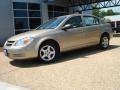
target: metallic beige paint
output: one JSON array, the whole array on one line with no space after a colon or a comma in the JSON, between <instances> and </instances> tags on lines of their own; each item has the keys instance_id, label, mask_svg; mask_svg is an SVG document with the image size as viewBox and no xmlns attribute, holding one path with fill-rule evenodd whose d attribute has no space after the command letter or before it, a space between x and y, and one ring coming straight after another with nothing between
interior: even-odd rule
<instances>
[{"instance_id":1,"label":"metallic beige paint","mask_svg":"<svg viewBox=\"0 0 120 90\"><path fill-rule=\"evenodd\" d=\"M6 42L9 41L16 41L25 37L29 37L29 36L34 38L34 40L28 45L24 47L16 47L13 45L9 47L8 45L7 47L5 42L4 49L6 49L7 50L9 54L8 57L14 59L22 59L33 58L38 56L38 51L41 44L46 40L47 40L51 39L55 41L59 44L61 52L68 51L68 50L80 48L99 44L101 36L104 32L107 32L112 38L112 30L109 24L103 23L102 22L98 25L90 26L85 26L77 28L71 29L67 29L69 30L65 31L61 29L66 21L70 18L75 16L79 16L83 17L83 15L75 14L71 15L68 15L66 19L66 20L59 25L56 29L42 30L35 30L23 33L12 37L7 40ZM90 16L92 15L88 15L86 16Z\"/></svg>"}]
</instances>

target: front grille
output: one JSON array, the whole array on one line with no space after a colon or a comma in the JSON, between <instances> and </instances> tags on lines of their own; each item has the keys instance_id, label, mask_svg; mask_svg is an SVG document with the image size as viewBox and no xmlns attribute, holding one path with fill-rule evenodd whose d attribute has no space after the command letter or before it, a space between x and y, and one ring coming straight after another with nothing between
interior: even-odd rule
<instances>
[{"instance_id":1,"label":"front grille","mask_svg":"<svg viewBox=\"0 0 120 90\"><path fill-rule=\"evenodd\" d=\"M16 41L8 41L8 43L14 43Z\"/></svg>"},{"instance_id":2,"label":"front grille","mask_svg":"<svg viewBox=\"0 0 120 90\"><path fill-rule=\"evenodd\" d=\"M6 46L12 46L13 45L15 41L7 41Z\"/></svg>"}]
</instances>

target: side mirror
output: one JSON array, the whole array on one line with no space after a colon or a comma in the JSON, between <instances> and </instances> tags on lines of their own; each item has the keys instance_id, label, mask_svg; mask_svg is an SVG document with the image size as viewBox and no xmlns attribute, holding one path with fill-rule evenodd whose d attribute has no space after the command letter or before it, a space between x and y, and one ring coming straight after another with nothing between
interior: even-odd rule
<instances>
[{"instance_id":1,"label":"side mirror","mask_svg":"<svg viewBox=\"0 0 120 90\"><path fill-rule=\"evenodd\" d=\"M66 30L72 28L72 25L71 24L67 24L61 28L63 29L61 30Z\"/></svg>"}]
</instances>

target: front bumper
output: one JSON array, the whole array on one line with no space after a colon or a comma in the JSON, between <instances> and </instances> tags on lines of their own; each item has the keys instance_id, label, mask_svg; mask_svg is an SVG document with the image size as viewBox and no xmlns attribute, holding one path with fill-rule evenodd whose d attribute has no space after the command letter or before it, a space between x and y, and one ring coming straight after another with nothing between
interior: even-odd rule
<instances>
[{"instance_id":1,"label":"front bumper","mask_svg":"<svg viewBox=\"0 0 120 90\"><path fill-rule=\"evenodd\" d=\"M4 54L11 59L22 60L23 59L27 59L34 58L38 56L38 51L35 49L36 48L31 45L24 47L18 47L12 46L10 47L4 46Z\"/></svg>"}]
</instances>

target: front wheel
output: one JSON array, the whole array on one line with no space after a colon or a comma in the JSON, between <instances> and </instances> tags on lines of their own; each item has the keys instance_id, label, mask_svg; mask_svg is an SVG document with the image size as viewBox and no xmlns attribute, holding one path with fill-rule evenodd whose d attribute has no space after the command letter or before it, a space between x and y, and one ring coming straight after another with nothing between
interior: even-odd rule
<instances>
[{"instance_id":1,"label":"front wheel","mask_svg":"<svg viewBox=\"0 0 120 90\"><path fill-rule=\"evenodd\" d=\"M58 56L59 52L57 47L55 46L57 45L52 44L48 43L50 44L45 43L47 44L44 44L40 47L39 52L39 56L40 60L41 60L45 62L53 62Z\"/></svg>"},{"instance_id":2,"label":"front wheel","mask_svg":"<svg viewBox=\"0 0 120 90\"><path fill-rule=\"evenodd\" d=\"M109 46L109 36L107 35L103 35L101 38L99 46L101 49L107 49Z\"/></svg>"}]
</instances>

